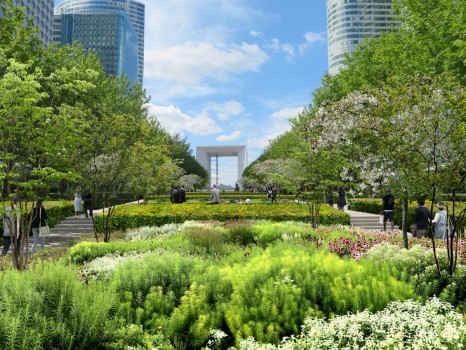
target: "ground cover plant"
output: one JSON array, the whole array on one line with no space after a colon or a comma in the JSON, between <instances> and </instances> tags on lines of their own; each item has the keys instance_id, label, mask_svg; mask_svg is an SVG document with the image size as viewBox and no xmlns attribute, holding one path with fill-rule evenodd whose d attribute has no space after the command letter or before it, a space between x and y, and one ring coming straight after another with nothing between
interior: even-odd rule
<instances>
[{"instance_id":1,"label":"ground cover plant","mask_svg":"<svg viewBox=\"0 0 466 350\"><path fill-rule=\"evenodd\" d=\"M182 223L188 220L198 220L202 221L211 220L215 220L223 222L233 220L255 220L262 219L274 221L286 221L291 220L305 222L309 222L310 218L308 206L304 204L288 203L290 204L223 204L217 205L195 204L177 204L177 205L161 203L162 204L153 204L125 205L116 208L110 219L110 223L112 230L129 230L127 229L148 226L161 226L168 223ZM320 212L320 223L323 225L350 224L350 219L349 215L328 206L322 206ZM103 232L103 218L97 215L95 219L97 232Z\"/></svg>"},{"instance_id":2,"label":"ground cover plant","mask_svg":"<svg viewBox=\"0 0 466 350\"><path fill-rule=\"evenodd\" d=\"M11 339L17 348L38 349L45 347L87 349L126 349L130 346L137 349L274 348L308 348L308 344L334 343L362 348L364 344L393 344L397 346L410 346L406 339L418 339L412 332L425 332L426 322L440 333L431 332L428 342L452 348L464 341L464 324L458 321L462 316L452 310L454 306L460 311L465 298L457 289L464 289L465 274L459 273L456 278L437 283L430 250L420 245L404 250L393 244L381 244L375 240L370 241L371 247L354 258L335 254L330 243L342 237L346 239L355 234L350 227L324 227L316 229L303 222L245 221L189 221L182 224L169 224L159 227L143 227L129 231L125 240L108 243L82 242L71 248L60 262L37 262L29 272L8 271L0 275L1 290L0 309L10 311L1 314L0 339ZM364 334L365 342L354 343L334 331L340 327ZM386 317L392 313L394 301L398 301L399 316L404 320L398 328ZM363 320L379 319L380 330ZM11 307L4 304L12 301L12 295L22 295ZM447 322L451 336L445 335ZM393 335L406 334L400 340ZM443 301L429 299L434 295Z\"/></svg>"}]
</instances>

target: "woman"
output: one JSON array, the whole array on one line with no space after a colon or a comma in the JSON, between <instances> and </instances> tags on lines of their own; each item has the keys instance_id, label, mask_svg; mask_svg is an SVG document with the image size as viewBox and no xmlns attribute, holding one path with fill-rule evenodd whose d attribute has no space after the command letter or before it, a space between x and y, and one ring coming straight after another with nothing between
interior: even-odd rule
<instances>
[{"instance_id":1,"label":"woman","mask_svg":"<svg viewBox=\"0 0 466 350\"><path fill-rule=\"evenodd\" d=\"M82 202L81 193L81 188L79 185L76 189L76 193L74 195L74 202L75 216L80 216L82 212Z\"/></svg>"},{"instance_id":2,"label":"woman","mask_svg":"<svg viewBox=\"0 0 466 350\"><path fill-rule=\"evenodd\" d=\"M3 215L3 226L4 230L3 235L3 243L2 256L5 256L8 252L12 241L15 248L17 254L19 254L20 246L20 212L17 207L19 200L15 198L6 209Z\"/></svg>"},{"instance_id":3,"label":"woman","mask_svg":"<svg viewBox=\"0 0 466 350\"><path fill-rule=\"evenodd\" d=\"M29 219L31 223L31 227L33 235L33 243L31 249L31 254L37 250L37 246L39 241L42 249L44 248L44 237L39 237L39 228L47 225L46 222L47 216L42 200L38 200L35 208L31 211Z\"/></svg>"},{"instance_id":4,"label":"woman","mask_svg":"<svg viewBox=\"0 0 466 350\"><path fill-rule=\"evenodd\" d=\"M436 204L439 211L436 214L432 222L435 223L434 238L437 239L446 239L447 218L447 214L445 210L444 209L444 203L440 202Z\"/></svg>"},{"instance_id":5,"label":"woman","mask_svg":"<svg viewBox=\"0 0 466 350\"><path fill-rule=\"evenodd\" d=\"M344 211L344 207L345 207L347 203L346 198L346 194L343 188L341 187L339 187L338 194L338 198L337 205L339 210Z\"/></svg>"}]
</instances>

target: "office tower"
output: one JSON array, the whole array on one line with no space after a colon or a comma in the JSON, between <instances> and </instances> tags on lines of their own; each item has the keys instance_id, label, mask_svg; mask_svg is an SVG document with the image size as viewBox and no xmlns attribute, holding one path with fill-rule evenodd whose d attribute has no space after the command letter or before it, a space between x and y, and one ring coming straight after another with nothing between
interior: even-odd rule
<instances>
[{"instance_id":1,"label":"office tower","mask_svg":"<svg viewBox=\"0 0 466 350\"><path fill-rule=\"evenodd\" d=\"M26 11L26 17L32 19L32 24L39 29L39 36L44 44L45 45L52 41L53 23L53 0L13 0L12 2L14 6L18 6L25 7ZM2 10L0 6L0 16L2 16Z\"/></svg>"},{"instance_id":2,"label":"office tower","mask_svg":"<svg viewBox=\"0 0 466 350\"><path fill-rule=\"evenodd\" d=\"M328 68L330 74L336 74L341 67L346 53L351 53L359 43L370 37L375 37L399 24L394 18L391 0L327 0L327 21L328 43Z\"/></svg>"},{"instance_id":3,"label":"office tower","mask_svg":"<svg viewBox=\"0 0 466 350\"><path fill-rule=\"evenodd\" d=\"M145 5L139 2L131 0L110 1L106 0L94 0L90 1L76 0L55 0L54 30L53 40L61 45L70 44L76 41L80 42L85 49L95 51L100 58L104 71L108 74L119 76L125 74L131 82L143 83L144 57L144 27Z\"/></svg>"}]
</instances>

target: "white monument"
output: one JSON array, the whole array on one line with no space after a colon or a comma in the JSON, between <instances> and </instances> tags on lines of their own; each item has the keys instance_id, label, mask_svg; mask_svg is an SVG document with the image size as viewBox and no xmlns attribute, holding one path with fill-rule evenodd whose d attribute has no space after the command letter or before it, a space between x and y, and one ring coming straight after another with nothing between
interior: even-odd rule
<instances>
[{"instance_id":1,"label":"white monument","mask_svg":"<svg viewBox=\"0 0 466 350\"><path fill-rule=\"evenodd\" d=\"M214 170L216 171L216 179L215 184L219 185L218 184L218 157L237 157L238 161L238 177L237 182L241 179L243 171L247 165L247 150L245 144L240 146L204 146L196 147L196 158L199 163L206 169L209 175L209 179L211 184L213 184L212 177L212 158L215 157L216 161L216 166Z\"/></svg>"}]
</instances>

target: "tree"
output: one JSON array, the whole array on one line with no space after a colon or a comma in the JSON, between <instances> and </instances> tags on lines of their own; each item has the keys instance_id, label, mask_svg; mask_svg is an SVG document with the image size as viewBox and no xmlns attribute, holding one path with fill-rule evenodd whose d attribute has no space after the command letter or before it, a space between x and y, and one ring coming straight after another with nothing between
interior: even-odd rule
<instances>
[{"instance_id":1,"label":"tree","mask_svg":"<svg viewBox=\"0 0 466 350\"><path fill-rule=\"evenodd\" d=\"M466 155L465 124L465 89L452 84L421 79L415 79L406 84L386 85L383 90L375 90L364 93L358 92L350 94L339 102L320 108L310 123L308 139L314 149L326 148L331 149L341 144L353 167L360 171L361 176L365 178L365 184L376 188L382 184L390 183L396 186L403 202L403 231L404 245L407 249L407 207L412 194L431 193L435 196L436 188L457 188L462 181L458 171L465 166Z\"/></svg>"}]
</instances>

